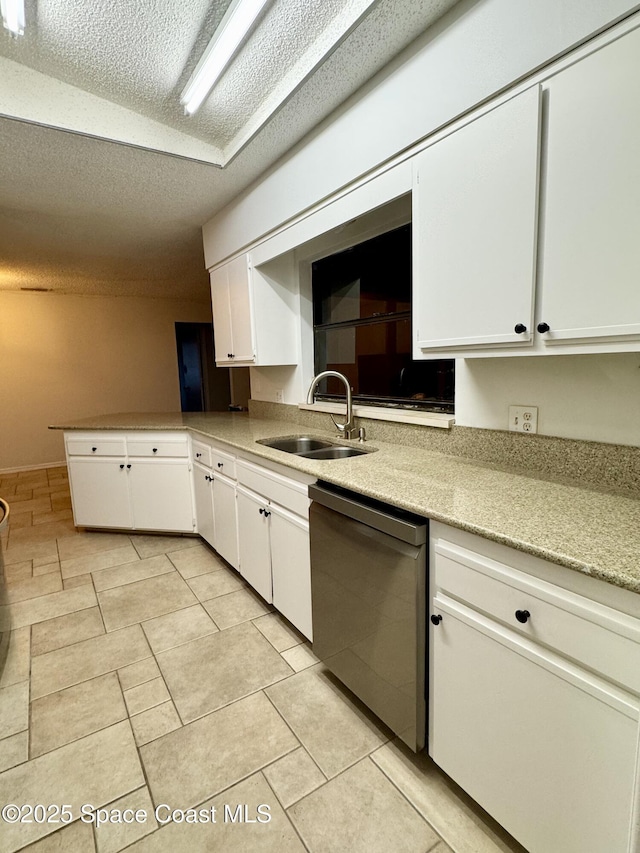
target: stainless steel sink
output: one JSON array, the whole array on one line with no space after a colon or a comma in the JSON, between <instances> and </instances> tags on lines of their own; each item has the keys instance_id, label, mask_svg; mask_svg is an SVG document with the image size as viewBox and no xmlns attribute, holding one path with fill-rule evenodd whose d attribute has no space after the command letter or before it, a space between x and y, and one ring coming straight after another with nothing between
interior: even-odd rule
<instances>
[{"instance_id":1,"label":"stainless steel sink","mask_svg":"<svg viewBox=\"0 0 640 853\"><path fill-rule=\"evenodd\" d=\"M270 439L258 440L258 443L289 453L300 454L312 451L317 451L321 449L328 449L334 446L328 441L309 436L289 436Z\"/></svg>"},{"instance_id":2,"label":"stainless steel sink","mask_svg":"<svg viewBox=\"0 0 640 853\"><path fill-rule=\"evenodd\" d=\"M287 436L258 440L257 443L285 452L311 459L325 460L330 459L339 459L362 455L373 452L375 448L367 449L351 446L335 444L329 441L312 436Z\"/></svg>"},{"instance_id":3,"label":"stainless steel sink","mask_svg":"<svg viewBox=\"0 0 640 853\"><path fill-rule=\"evenodd\" d=\"M332 446L306 452L302 452L297 454L306 458L323 460L330 459L341 459L365 454L369 452L358 448L347 446Z\"/></svg>"}]
</instances>

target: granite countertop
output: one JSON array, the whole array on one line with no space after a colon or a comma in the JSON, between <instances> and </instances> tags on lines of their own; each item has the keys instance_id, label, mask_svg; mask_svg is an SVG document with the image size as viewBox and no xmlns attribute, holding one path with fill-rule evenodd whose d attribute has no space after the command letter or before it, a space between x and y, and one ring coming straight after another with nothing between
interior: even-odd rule
<instances>
[{"instance_id":1,"label":"granite countertop","mask_svg":"<svg viewBox=\"0 0 640 853\"><path fill-rule=\"evenodd\" d=\"M285 435L312 434L335 440L335 431L311 429L288 421L270 420L232 413L183 413L137 414L133 413L90 418L52 427L67 430L191 430L241 450L430 518L435 519L627 589L640 593L640 500L550 480L454 456L382 441L366 441L365 447L376 452L346 459L321 461L306 459L255 443L259 439Z\"/></svg>"}]
</instances>

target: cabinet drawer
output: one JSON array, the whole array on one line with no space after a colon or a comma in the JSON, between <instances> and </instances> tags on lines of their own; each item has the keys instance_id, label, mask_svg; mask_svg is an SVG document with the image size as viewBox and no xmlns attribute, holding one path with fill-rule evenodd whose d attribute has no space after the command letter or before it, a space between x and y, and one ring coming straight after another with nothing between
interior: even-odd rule
<instances>
[{"instance_id":1,"label":"cabinet drawer","mask_svg":"<svg viewBox=\"0 0 640 853\"><path fill-rule=\"evenodd\" d=\"M246 486L255 492L304 518L308 519L309 513L309 506L308 487L304 484L293 481L279 474L244 461L237 461L237 472L238 482Z\"/></svg>"},{"instance_id":2,"label":"cabinet drawer","mask_svg":"<svg viewBox=\"0 0 640 853\"><path fill-rule=\"evenodd\" d=\"M640 695L640 624L638 620L581 596L524 573L477 553L440 539L435 546L435 584L437 589L506 625L511 629L548 647L635 693ZM516 613L526 621L520 622Z\"/></svg>"},{"instance_id":3,"label":"cabinet drawer","mask_svg":"<svg viewBox=\"0 0 640 853\"><path fill-rule=\"evenodd\" d=\"M175 439L127 439L127 448L129 456L148 457L188 457L188 438L185 436Z\"/></svg>"},{"instance_id":4,"label":"cabinet drawer","mask_svg":"<svg viewBox=\"0 0 640 853\"><path fill-rule=\"evenodd\" d=\"M125 442L124 438L115 438L111 437L95 436L96 437L72 438L67 438L66 443L67 451L70 456L125 456Z\"/></svg>"},{"instance_id":5,"label":"cabinet drawer","mask_svg":"<svg viewBox=\"0 0 640 853\"><path fill-rule=\"evenodd\" d=\"M210 446L196 440L192 440L192 456L194 461L211 469L211 450Z\"/></svg>"},{"instance_id":6,"label":"cabinet drawer","mask_svg":"<svg viewBox=\"0 0 640 853\"><path fill-rule=\"evenodd\" d=\"M210 451L211 457L211 466L213 470L231 479L236 480L236 461L235 457L215 447L211 447Z\"/></svg>"}]
</instances>

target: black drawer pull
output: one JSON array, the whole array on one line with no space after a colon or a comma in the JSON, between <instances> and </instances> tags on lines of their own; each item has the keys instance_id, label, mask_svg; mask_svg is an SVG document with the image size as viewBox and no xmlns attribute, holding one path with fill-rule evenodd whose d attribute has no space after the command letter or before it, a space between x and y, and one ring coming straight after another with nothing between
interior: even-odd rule
<instances>
[{"instance_id":1,"label":"black drawer pull","mask_svg":"<svg viewBox=\"0 0 640 853\"><path fill-rule=\"evenodd\" d=\"M124 464L120 464L119 466L121 470L123 470L125 466Z\"/></svg>"},{"instance_id":2,"label":"black drawer pull","mask_svg":"<svg viewBox=\"0 0 640 853\"><path fill-rule=\"evenodd\" d=\"M542 334L550 331L550 326L545 322L540 322L537 326L537 331Z\"/></svg>"},{"instance_id":3,"label":"black drawer pull","mask_svg":"<svg viewBox=\"0 0 640 853\"><path fill-rule=\"evenodd\" d=\"M127 469L131 469L132 465L131 467L131 464L127 464Z\"/></svg>"},{"instance_id":4,"label":"black drawer pull","mask_svg":"<svg viewBox=\"0 0 640 853\"><path fill-rule=\"evenodd\" d=\"M220 462L218 462L217 465L218 468L222 468L224 463Z\"/></svg>"},{"instance_id":5,"label":"black drawer pull","mask_svg":"<svg viewBox=\"0 0 640 853\"><path fill-rule=\"evenodd\" d=\"M522 334L527 331L527 327L523 324L519 323L517 324L516 324L514 328L514 332L517 334Z\"/></svg>"},{"instance_id":6,"label":"black drawer pull","mask_svg":"<svg viewBox=\"0 0 640 853\"><path fill-rule=\"evenodd\" d=\"M196 458L199 458L203 455L200 453L196 453Z\"/></svg>"},{"instance_id":7,"label":"black drawer pull","mask_svg":"<svg viewBox=\"0 0 640 853\"><path fill-rule=\"evenodd\" d=\"M265 512L264 508L261 508L260 507L259 512L261 515L265 513Z\"/></svg>"},{"instance_id":8,"label":"black drawer pull","mask_svg":"<svg viewBox=\"0 0 640 853\"><path fill-rule=\"evenodd\" d=\"M443 616L439 614L435 614L430 616L430 618L433 625L436 626L442 621Z\"/></svg>"},{"instance_id":9,"label":"black drawer pull","mask_svg":"<svg viewBox=\"0 0 640 853\"><path fill-rule=\"evenodd\" d=\"M515 612L515 616L518 621L523 624L527 622L531 615L528 610L518 610Z\"/></svg>"},{"instance_id":10,"label":"black drawer pull","mask_svg":"<svg viewBox=\"0 0 640 853\"><path fill-rule=\"evenodd\" d=\"M97 447L92 447L92 452L96 452L97 451Z\"/></svg>"},{"instance_id":11,"label":"black drawer pull","mask_svg":"<svg viewBox=\"0 0 640 853\"><path fill-rule=\"evenodd\" d=\"M152 448L152 452L157 454L158 448Z\"/></svg>"}]
</instances>

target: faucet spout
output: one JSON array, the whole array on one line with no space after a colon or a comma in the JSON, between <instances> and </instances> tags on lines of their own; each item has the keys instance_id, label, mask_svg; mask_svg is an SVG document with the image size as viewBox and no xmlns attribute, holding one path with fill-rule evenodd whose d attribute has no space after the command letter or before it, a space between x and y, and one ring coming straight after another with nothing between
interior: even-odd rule
<instances>
[{"instance_id":1,"label":"faucet spout","mask_svg":"<svg viewBox=\"0 0 640 853\"><path fill-rule=\"evenodd\" d=\"M338 423L332 413L330 416L341 437L348 439L355 438L358 432L355 426L353 415L352 392L348 379L342 374L336 371L328 370L322 372L313 378L307 396L307 404L313 404L315 391L319 383L325 378L332 377L340 379L345 386L346 392L346 419L344 423Z\"/></svg>"}]
</instances>

